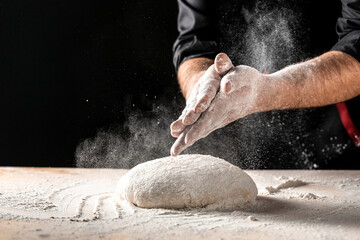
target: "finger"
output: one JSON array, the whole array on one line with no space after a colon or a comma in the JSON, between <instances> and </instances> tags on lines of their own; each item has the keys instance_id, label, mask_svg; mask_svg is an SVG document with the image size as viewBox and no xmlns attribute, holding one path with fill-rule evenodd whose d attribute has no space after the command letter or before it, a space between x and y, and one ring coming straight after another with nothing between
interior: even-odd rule
<instances>
[{"instance_id":1,"label":"finger","mask_svg":"<svg viewBox=\"0 0 360 240\"><path fill-rule=\"evenodd\" d=\"M187 105L183 111L179 118L170 125L171 135L174 137L178 137L182 131L186 128L186 125L183 124L183 119L186 114L187 114L188 110L188 103Z\"/></svg>"},{"instance_id":2,"label":"finger","mask_svg":"<svg viewBox=\"0 0 360 240\"><path fill-rule=\"evenodd\" d=\"M185 136L188 130L187 128L177 139L173 145L172 146L170 152L171 156L176 156L178 155L189 146L185 144Z\"/></svg>"},{"instance_id":3,"label":"finger","mask_svg":"<svg viewBox=\"0 0 360 240\"><path fill-rule=\"evenodd\" d=\"M207 134L208 129L207 124L208 126L208 122L202 120L204 119L202 117L201 121L196 122L187 132L184 140L185 144L190 146L200 139L203 138L209 134L208 132Z\"/></svg>"},{"instance_id":4,"label":"finger","mask_svg":"<svg viewBox=\"0 0 360 240\"><path fill-rule=\"evenodd\" d=\"M212 99L211 96L207 95L202 95L204 96L199 96L199 99L197 103L196 104L194 109L195 113L200 113L205 111L208 107L209 105L209 101L210 103Z\"/></svg>"},{"instance_id":5,"label":"finger","mask_svg":"<svg viewBox=\"0 0 360 240\"><path fill-rule=\"evenodd\" d=\"M184 118L182 122L185 125L191 125L196 122L199 117L200 117L201 113L197 113L193 110L189 110L191 111L188 111Z\"/></svg>"},{"instance_id":6,"label":"finger","mask_svg":"<svg viewBox=\"0 0 360 240\"><path fill-rule=\"evenodd\" d=\"M170 128L171 130L171 135L176 138L180 136L180 135L184 130L186 127L187 126L182 123L182 119L179 119L177 120L171 124Z\"/></svg>"},{"instance_id":7,"label":"finger","mask_svg":"<svg viewBox=\"0 0 360 240\"><path fill-rule=\"evenodd\" d=\"M221 77L217 71L215 69L214 65L212 65L203 76L202 81L198 93L195 106L194 107L194 112L199 114L205 111L209 106L211 102L214 98L219 89L220 85Z\"/></svg>"},{"instance_id":8,"label":"finger","mask_svg":"<svg viewBox=\"0 0 360 240\"><path fill-rule=\"evenodd\" d=\"M192 95L189 99L187 103L186 111L185 112L183 117L182 118L182 123L185 125L190 125L194 123L198 118L201 115L197 113L195 113L194 109L197 101L196 100L197 96L199 91L196 91L196 94Z\"/></svg>"},{"instance_id":9,"label":"finger","mask_svg":"<svg viewBox=\"0 0 360 240\"><path fill-rule=\"evenodd\" d=\"M231 61L227 54L223 53L218 53L215 59L215 70L222 76L224 76L228 71L234 67L234 66Z\"/></svg>"},{"instance_id":10,"label":"finger","mask_svg":"<svg viewBox=\"0 0 360 240\"><path fill-rule=\"evenodd\" d=\"M180 133L184 130L186 126L184 123L186 123L186 121L184 121L185 117L190 114L191 110L191 109L195 103L194 104L196 96L196 95L198 91L196 89L196 92L192 93L186 104L186 106L182 112L181 116L175 121L170 125L171 132L175 132ZM175 137L173 134L173 133L171 134ZM174 134L177 135L179 134Z\"/></svg>"},{"instance_id":11,"label":"finger","mask_svg":"<svg viewBox=\"0 0 360 240\"><path fill-rule=\"evenodd\" d=\"M215 96L219 88L221 79L218 73L213 68L209 70L209 72L204 75L204 79L206 80L199 88L198 93L196 97L196 99L192 99L193 101L189 104L189 109L185 115L183 121L184 125L191 125L197 121L201 114L203 112L208 108L211 102Z\"/></svg>"},{"instance_id":12,"label":"finger","mask_svg":"<svg viewBox=\"0 0 360 240\"><path fill-rule=\"evenodd\" d=\"M181 134L181 132L175 132L171 131L171 134L174 138L178 138Z\"/></svg>"},{"instance_id":13,"label":"finger","mask_svg":"<svg viewBox=\"0 0 360 240\"><path fill-rule=\"evenodd\" d=\"M229 74L225 76L222 80L220 84L220 88L223 93L229 94L235 90L241 88L241 87L243 84L243 82L239 79L236 78L235 74L229 73Z\"/></svg>"},{"instance_id":14,"label":"finger","mask_svg":"<svg viewBox=\"0 0 360 240\"><path fill-rule=\"evenodd\" d=\"M207 136L212 132L218 128L215 125L208 127L208 122L203 121L199 122L199 121L192 126L191 127L187 132L185 136L184 142L186 146L190 146L194 144L197 141Z\"/></svg>"},{"instance_id":15,"label":"finger","mask_svg":"<svg viewBox=\"0 0 360 240\"><path fill-rule=\"evenodd\" d=\"M219 88L220 84L221 76L224 76L228 71L234 67L229 57L224 53L220 53L216 56L215 61L214 67L213 69L209 69L208 76L205 76L209 79L208 80L207 84L203 85L203 87L199 89L199 94L197 98L197 102L195 106L194 110L196 113L200 113L206 110L215 96Z\"/></svg>"},{"instance_id":16,"label":"finger","mask_svg":"<svg viewBox=\"0 0 360 240\"><path fill-rule=\"evenodd\" d=\"M222 126L224 126L228 123L225 123L224 118L225 114L224 113L224 108L222 102L226 96L217 95L212 104L208 110L202 114L201 118L186 131L185 140L185 144L189 146L193 144L200 139L205 137L215 130ZM224 100L227 101L229 100Z\"/></svg>"},{"instance_id":17,"label":"finger","mask_svg":"<svg viewBox=\"0 0 360 240\"><path fill-rule=\"evenodd\" d=\"M171 131L174 132L182 132L185 128L186 126L182 123L182 119L181 118L173 122L170 126Z\"/></svg>"},{"instance_id":18,"label":"finger","mask_svg":"<svg viewBox=\"0 0 360 240\"><path fill-rule=\"evenodd\" d=\"M221 84L220 88L223 93L229 94L231 92L232 86L231 80L227 79L223 79L221 83Z\"/></svg>"},{"instance_id":19,"label":"finger","mask_svg":"<svg viewBox=\"0 0 360 240\"><path fill-rule=\"evenodd\" d=\"M213 74L210 76L208 76L208 80L207 84L206 84L199 89L199 93L197 99L197 101L194 107L194 111L197 113L200 113L206 110L209 106L211 102L214 98L219 88L221 78L219 74L214 70Z\"/></svg>"}]
</instances>

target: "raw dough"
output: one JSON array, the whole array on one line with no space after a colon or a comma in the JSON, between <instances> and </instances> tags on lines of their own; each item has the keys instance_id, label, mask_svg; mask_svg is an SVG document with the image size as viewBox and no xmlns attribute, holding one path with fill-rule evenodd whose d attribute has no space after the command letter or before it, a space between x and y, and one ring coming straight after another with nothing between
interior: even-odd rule
<instances>
[{"instance_id":1,"label":"raw dough","mask_svg":"<svg viewBox=\"0 0 360 240\"><path fill-rule=\"evenodd\" d=\"M258 192L256 185L250 176L239 168L222 159L206 155L182 155L175 157L168 157L157 159L140 164L133 168L121 178L118 188L121 199L126 200L139 207L148 208L170 208L175 209L205 207L211 207L225 209L233 208L241 206L245 203L255 200Z\"/></svg>"}]
</instances>

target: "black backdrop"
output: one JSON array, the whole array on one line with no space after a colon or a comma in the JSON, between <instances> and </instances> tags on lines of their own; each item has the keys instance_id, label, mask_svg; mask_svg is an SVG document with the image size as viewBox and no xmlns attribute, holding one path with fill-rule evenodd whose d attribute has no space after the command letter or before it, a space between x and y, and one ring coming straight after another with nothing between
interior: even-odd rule
<instances>
[{"instance_id":1,"label":"black backdrop","mask_svg":"<svg viewBox=\"0 0 360 240\"><path fill-rule=\"evenodd\" d=\"M142 0L90 0L86 1L52 0L25 1L21 0L1 0L0 5L0 117L1 121L0 140L0 165L11 166L75 166L75 153L78 145L86 139L94 139L102 129L110 129L114 126L127 126L129 131L122 135L106 134L82 148L83 166L108 167L130 167L139 162L168 155L173 140L169 133L168 126L181 112L184 102L178 87L172 61L172 45L177 35L176 25L177 5L175 0L146 1ZM318 112L306 110L264 113L252 115L216 131L184 152L206 154L221 157L244 168L312 168L318 156L326 158L338 155L338 149L344 141L339 138L334 142L331 134L314 132L314 136L326 142L315 146L309 130L302 125L308 122L307 117ZM320 47L316 54L331 47L336 40L335 27L340 1L334 0L329 4L328 0L310 1L303 1L313 9L315 31L308 34L313 47ZM318 11L332 19L329 23L325 18L318 18ZM119 165L120 157L128 165ZM328 155L321 152L329 149ZM346 139L346 133L340 125ZM269 129L268 122L273 123ZM327 10L322 12L326 4Z\"/></svg>"},{"instance_id":2,"label":"black backdrop","mask_svg":"<svg viewBox=\"0 0 360 240\"><path fill-rule=\"evenodd\" d=\"M182 102L173 67L171 47L177 35L176 25L177 9L176 1L160 0L156 1L112 0L103 1L97 0L78 1L62 0L52 0L20 1L5 0L0 2L0 58L1 68L0 79L2 128L0 138L0 165L57 166L74 166L74 154L76 147L81 140L94 136L99 128L115 123L120 124L125 118L124 110L149 110L155 104L174 99Z\"/></svg>"}]
</instances>

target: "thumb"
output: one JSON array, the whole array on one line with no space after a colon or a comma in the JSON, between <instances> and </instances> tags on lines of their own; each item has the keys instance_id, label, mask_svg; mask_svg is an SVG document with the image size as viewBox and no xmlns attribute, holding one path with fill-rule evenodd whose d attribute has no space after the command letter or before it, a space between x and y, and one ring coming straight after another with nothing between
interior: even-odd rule
<instances>
[{"instance_id":1,"label":"thumb","mask_svg":"<svg viewBox=\"0 0 360 240\"><path fill-rule=\"evenodd\" d=\"M216 72L222 76L224 76L230 69L234 67L234 66L231 61L227 54L223 53L218 53L215 59L215 68Z\"/></svg>"}]
</instances>

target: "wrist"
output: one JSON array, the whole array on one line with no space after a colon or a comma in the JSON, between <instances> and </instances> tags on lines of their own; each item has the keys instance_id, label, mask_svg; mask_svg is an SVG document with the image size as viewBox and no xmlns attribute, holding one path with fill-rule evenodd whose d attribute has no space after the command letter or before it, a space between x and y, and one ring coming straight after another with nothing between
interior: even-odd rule
<instances>
[{"instance_id":1,"label":"wrist","mask_svg":"<svg viewBox=\"0 0 360 240\"><path fill-rule=\"evenodd\" d=\"M254 86L254 104L253 108L252 113L269 111L275 109L277 104L279 95L278 90L274 83L276 83L275 76L271 74L265 74L259 73L259 77L258 75L257 81L255 81L256 86Z\"/></svg>"},{"instance_id":2,"label":"wrist","mask_svg":"<svg viewBox=\"0 0 360 240\"><path fill-rule=\"evenodd\" d=\"M178 72L178 80L182 93L186 100L189 98L192 90L195 86L199 79L214 62L212 59L206 58L194 58L192 59L186 60L185 62L180 65Z\"/></svg>"},{"instance_id":3,"label":"wrist","mask_svg":"<svg viewBox=\"0 0 360 240\"><path fill-rule=\"evenodd\" d=\"M291 65L285 68L271 74L264 74L264 82L265 88L263 92L264 98L264 111L275 110L281 110L295 108L299 108L302 104L302 100L303 102L305 98L309 98L305 101L316 101L315 96L313 92L316 86L314 85L316 81L314 81L312 67L313 65L305 63L301 63L299 64Z\"/></svg>"}]
</instances>

